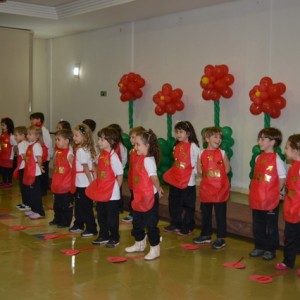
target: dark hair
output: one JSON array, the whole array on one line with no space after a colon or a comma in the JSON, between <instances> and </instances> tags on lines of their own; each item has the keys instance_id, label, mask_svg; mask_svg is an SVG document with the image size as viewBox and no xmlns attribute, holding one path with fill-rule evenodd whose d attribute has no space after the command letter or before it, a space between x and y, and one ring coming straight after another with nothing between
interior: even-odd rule
<instances>
[{"instance_id":1,"label":"dark hair","mask_svg":"<svg viewBox=\"0 0 300 300\"><path fill-rule=\"evenodd\" d=\"M104 127L106 128L102 128L97 134L99 138L103 138L103 139L107 140L107 141L110 145L112 149L115 149L119 143L119 135L118 131L111 127Z\"/></svg>"},{"instance_id":2,"label":"dark hair","mask_svg":"<svg viewBox=\"0 0 300 300\"><path fill-rule=\"evenodd\" d=\"M96 128L96 122L94 120L90 119L86 119L81 122L86 125L90 128L92 132L94 132Z\"/></svg>"},{"instance_id":3,"label":"dark hair","mask_svg":"<svg viewBox=\"0 0 300 300\"><path fill-rule=\"evenodd\" d=\"M300 151L300 134L293 134L295 135L291 135L288 139L288 142L290 142L290 147L295 150Z\"/></svg>"},{"instance_id":4,"label":"dark hair","mask_svg":"<svg viewBox=\"0 0 300 300\"><path fill-rule=\"evenodd\" d=\"M39 119L43 125L44 121L44 114L41 112L34 112L36 113L32 113L30 116L30 120L35 119Z\"/></svg>"},{"instance_id":5,"label":"dark hair","mask_svg":"<svg viewBox=\"0 0 300 300\"><path fill-rule=\"evenodd\" d=\"M142 141L145 145L149 144L148 156L154 156L157 166L159 165L160 159L160 150L158 141L157 137L154 132L150 129L147 131L143 131L137 132L137 134L136 135L141 137Z\"/></svg>"},{"instance_id":6,"label":"dark hair","mask_svg":"<svg viewBox=\"0 0 300 300\"><path fill-rule=\"evenodd\" d=\"M64 120L62 120L57 123L60 124L62 128L62 129L71 130L72 130L71 126L69 122Z\"/></svg>"},{"instance_id":7,"label":"dark hair","mask_svg":"<svg viewBox=\"0 0 300 300\"><path fill-rule=\"evenodd\" d=\"M268 128L265 128L261 130L258 134L258 139L262 138L262 137L270 139L275 141L274 147L279 146L281 146L280 145L282 141L282 134L280 130L276 128L272 127Z\"/></svg>"},{"instance_id":8,"label":"dark hair","mask_svg":"<svg viewBox=\"0 0 300 300\"><path fill-rule=\"evenodd\" d=\"M134 133L136 133L137 135L138 132L145 131L145 128L141 126L136 126L138 127L131 128L129 132L129 136L130 136Z\"/></svg>"},{"instance_id":9,"label":"dark hair","mask_svg":"<svg viewBox=\"0 0 300 300\"><path fill-rule=\"evenodd\" d=\"M12 119L5 117L7 118L2 118L1 121L1 123L5 124L7 126L7 130L9 134L13 134L14 132L14 124L12 120Z\"/></svg>"},{"instance_id":10,"label":"dark hair","mask_svg":"<svg viewBox=\"0 0 300 300\"><path fill-rule=\"evenodd\" d=\"M194 129L192 125L189 121L180 121L176 123L174 127L175 130L182 130L186 131L189 135L188 138L188 140L191 144L192 142L195 143L199 148L199 142L196 134ZM176 145L178 142L177 140L177 142Z\"/></svg>"},{"instance_id":11,"label":"dark hair","mask_svg":"<svg viewBox=\"0 0 300 300\"><path fill-rule=\"evenodd\" d=\"M122 131L123 133L121 126L117 124L111 124L107 127L110 127L114 129L118 132L119 138L119 143L125 144L124 143L122 135Z\"/></svg>"},{"instance_id":12,"label":"dark hair","mask_svg":"<svg viewBox=\"0 0 300 300\"><path fill-rule=\"evenodd\" d=\"M14 128L14 134L16 134L16 133L20 135L25 135L26 138L27 132L27 128L24 126L18 126Z\"/></svg>"},{"instance_id":13,"label":"dark hair","mask_svg":"<svg viewBox=\"0 0 300 300\"><path fill-rule=\"evenodd\" d=\"M70 130L66 129L62 129L57 131L56 130L55 136L60 136L65 139L68 139L71 144L73 140L73 132Z\"/></svg>"}]
</instances>

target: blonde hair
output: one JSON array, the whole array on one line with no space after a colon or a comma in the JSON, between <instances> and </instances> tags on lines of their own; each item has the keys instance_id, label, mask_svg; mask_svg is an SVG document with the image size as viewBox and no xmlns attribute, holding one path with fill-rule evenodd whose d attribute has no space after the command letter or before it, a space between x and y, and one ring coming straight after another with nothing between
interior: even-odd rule
<instances>
[{"instance_id":1,"label":"blonde hair","mask_svg":"<svg viewBox=\"0 0 300 300\"><path fill-rule=\"evenodd\" d=\"M96 154L94 141L91 129L86 125L84 124L80 124L76 126L75 126L74 130L79 132L83 137L83 141L81 145L79 145L83 148L85 148L90 151L92 159L94 160L96 158Z\"/></svg>"},{"instance_id":2,"label":"blonde hair","mask_svg":"<svg viewBox=\"0 0 300 300\"><path fill-rule=\"evenodd\" d=\"M41 127L34 125L32 125L28 127L27 132L27 133L30 132L34 132L35 136L36 136L38 141L42 144L43 142L43 138L42 131Z\"/></svg>"}]
</instances>

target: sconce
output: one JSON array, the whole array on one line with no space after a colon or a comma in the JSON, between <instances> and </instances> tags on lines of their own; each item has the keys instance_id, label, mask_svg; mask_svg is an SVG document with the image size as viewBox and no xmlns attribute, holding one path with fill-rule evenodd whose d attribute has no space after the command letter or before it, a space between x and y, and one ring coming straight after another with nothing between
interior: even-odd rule
<instances>
[{"instance_id":1,"label":"sconce","mask_svg":"<svg viewBox=\"0 0 300 300\"><path fill-rule=\"evenodd\" d=\"M73 67L73 72L74 78L79 78L80 76L80 64L75 64L74 69Z\"/></svg>"}]
</instances>

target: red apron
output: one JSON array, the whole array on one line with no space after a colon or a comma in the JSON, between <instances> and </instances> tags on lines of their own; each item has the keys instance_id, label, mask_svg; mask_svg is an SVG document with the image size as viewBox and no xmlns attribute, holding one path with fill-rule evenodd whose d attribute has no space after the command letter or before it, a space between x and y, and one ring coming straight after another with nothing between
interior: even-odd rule
<instances>
[{"instance_id":1,"label":"red apron","mask_svg":"<svg viewBox=\"0 0 300 300\"><path fill-rule=\"evenodd\" d=\"M26 185L30 186L31 185L35 182L37 162L35 160L33 151L33 147L37 142L34 143L28 146L25 156L25 166L24 171L23 184Z\"/></svg>"},{"instance_id":2,"label":"red apron","mask_svg":"<svg viewBox=\"0 0 300 300\"><path fill-rule=\"evenodd\" d=\"M11 135L7 133L3 133L0 137L0 167L8 168L12 168L13 166L13 161L11 158L12 148L13 148L10 142L10 137Z\"/></svg>"},{"instance_id":3,"label":"red apron","mask_svg":"<svg viewBox=\"0 0 300 300\"><path fill-rule=\"evenodd\" d=\"M22 156L20 155L18 155L17 160L17 165L13 172L13 178L18 179L19 177L19 169L21 164L23 160Z\"/></svg>"},{"instance_id":4,"label":"red apron","mask_svg":"<svg viewBox=\"0 0 300 300\"><path fill-rule=\"evenodd\" d=\"M135 160L137 156L137 154L135 150L136 149L132 149L130 152L129 162L128 175L128 186L129 190L132 190L133 188L133 175L132 172L134 163L135 165Z\"/></svg>"}]
</instances>

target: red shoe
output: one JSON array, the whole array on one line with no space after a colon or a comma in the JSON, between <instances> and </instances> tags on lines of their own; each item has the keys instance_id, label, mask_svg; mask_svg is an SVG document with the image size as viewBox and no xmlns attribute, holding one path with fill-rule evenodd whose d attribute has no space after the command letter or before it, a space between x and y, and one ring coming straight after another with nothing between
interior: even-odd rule
<instances>
[{"instance_id":1,"label":"red shoe","mask_svg":"<svg viewBox=\"0 0 300 300\"><path fill-rule=\"evenodd\" d=\"M275 269L278 270L286 270L289 268L283 263L278 263L275 265Z\"/></svg>"},{"instance_id":2,"label":"red shoe","mask_svg":"<svg viewBox=\"0 0 300 300\"><path fill-rule=\"evenodd\" d=\"M300 269L297 269L296 273L299 277L300 275Z\"/></svg>"}]
</instances>

